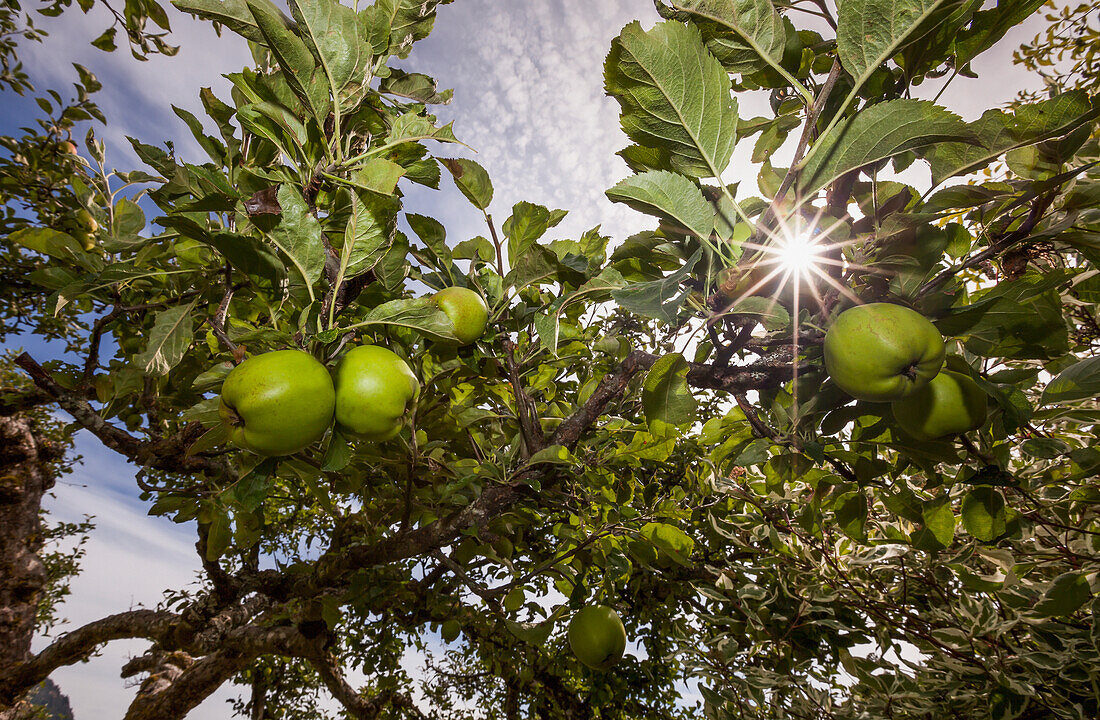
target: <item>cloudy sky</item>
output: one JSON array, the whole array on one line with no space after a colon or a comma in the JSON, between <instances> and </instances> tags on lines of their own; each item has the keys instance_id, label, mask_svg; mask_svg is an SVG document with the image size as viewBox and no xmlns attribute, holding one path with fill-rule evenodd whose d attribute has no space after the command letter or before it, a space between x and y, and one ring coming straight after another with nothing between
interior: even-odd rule
<instances>
[{"instance_id":1,"label":"cloudy sky","mask_svg":"<svg viewBox=\"0 0 1100 720\"><path fill-rule=\"evenodd\" d=\"M649 0L459 0L441 8L435 31L402 66L435 76L442 87L455 88L455 101L438 111L444 120L454 120L456 136L478 151L474 157L489 170L497 193L491 210L502 223L513 203L521 199L571 211L569 217L551 233L565 238L597 225L618 240L651 224L642 216L607 201L602 192L629 173L614 153L627 143L617 123L618 104L602 95L602 62L612 38L631 20L638 19L647 27L658 20ZM203 157L169 107L174 103L202 115L197 92L207 85L226 98L229 84L220 76L249 64L248 48L234 36L217 37L210 28L168 8L180 54L139 64L124 49L107 55L86 44L107 24L103 16L83 17L73 9L59 19L40 21L50 35L42 44L26 44L21 55L38 88L66 89L75 78L70 63L79 62L98 74L106 87L97 97L110 122L96 131L109 143L108 159L122 169L138 166L124 138L129 134L151 143L173 138L186 158L201 162ZM198 565L193 549L194 527L147 517L144 505L137 500L132 469L85 433L78 433L78 449L85 463L59 485L48 507L58 520L80 520L85 513L96 517L83 572L73 583L73 595L62 613L75 625L138 605L155 606L165 589L183 587L195 581ZM136 643L113 643L96 660L57 672L54 677L71 699L78 720L119 718L133 691L117 675L125 659L143 648ZM969 120L1038 82L1011 66L1011 51L1037 32L1034 23L1016 30L975 64L981 80L957 79L940 101ZM479 215L444 180L444 191L410 188L406 208L440 218L452 243L485 232ZM8 133L37 114L32 101L5 96L0 103L0 126ZM229 718L225 689L191 715L206 720ZM740 99L742 117L766 113L766 98ZM28 338L22 342L42 361L58 351ZM751 142L736 152L734 167L748 167Z\"/></svg>"}]
</instances>

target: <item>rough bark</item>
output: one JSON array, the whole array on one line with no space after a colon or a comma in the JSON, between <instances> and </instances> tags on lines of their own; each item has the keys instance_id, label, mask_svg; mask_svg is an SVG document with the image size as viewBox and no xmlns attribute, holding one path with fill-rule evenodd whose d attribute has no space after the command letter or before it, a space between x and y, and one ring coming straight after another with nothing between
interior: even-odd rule
<instances>
[{"instance_id":1,"label":"rough bark","mask_svg":"<svg viewBox=\"0 0 1100 720\"><path fill-rule=\"evenodd\" d=\"M38 554L42 546L43 537L39 513L43 496L53 486L55 479L51 464L59 455L61 449L35 431L33 420L22 415L0 416L0 667L12 667L28 658L35 628L38 602L47 580L46 570Z\"/></svg>"}]
</instances>

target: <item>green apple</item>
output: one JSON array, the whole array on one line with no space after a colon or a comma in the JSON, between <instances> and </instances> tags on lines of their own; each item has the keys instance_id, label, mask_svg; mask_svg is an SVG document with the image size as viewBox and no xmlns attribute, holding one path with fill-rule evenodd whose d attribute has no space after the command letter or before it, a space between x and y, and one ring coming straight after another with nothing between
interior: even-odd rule
<instances>
[{"instance_id":1,"label":"green apple","mask_svg":"<svg viewBox=\"0 0 1100 720\"><path fill-rule=\"evenodd\" d=\"M945 358L945 348L942 336L933 324L914 310L898 305L886 303L872 303L853 307L841 313L829 328L824 341L824 360L829 374L840 388L857 399L878 402L894 401L905 397L926 384L939 373Z\"/></svg>"},{"instance_id":2,"label":"green apple","mask_svg":"<svg viewBox=\"0 0 1100 720\"><path fill-rule=\"evenodd\" d=\"M909 434L919 439L927 440L974 430L984 424L987 412L987 395L968 375L944 369L926 385L904 398L892 403L892 413L899 426Z\"/></svg>"},{"instance_id":3,"label":"green apple","mask_svg":"<svg viewBox=\"0 0 1100 720\"><path fill-rule=\"evenodd\" d=\"M269 352L249 358L233 369L223 382L219 412L229 431L229 439L240 447L261 455L274 456L293 454L319 440L331 424L336 400L331 376L323 364L306 352L291 349Z\"/></svg>"},{"instance_id":4,"label":"green apple","mask_svg":"<svg viewBox=\"0 0 1100 720\"><path fill-rule=\"evenodd\" d=\"M568 640L571 648L578 659L592 669L605 670L618 663L624 653L626 645L626 632L619 616L612 608L604 605L594 605L583 608L574 615L568 627Z\"/></svg>"},{"instance_id":5,"label":"green apple","mask_svg":"<svg viewBox=\"0 0 1100 720\"><path fill-rule=\"evenodd\" d=\"M420 389L419 380L402 358L384 347L373 345L363 345L351 349L341 359L334 372L336 399L335 416L338 429L347 435L370 441L380 442L395 436L400 430L407 412L418 396Z\"/></svg>"},{"instance_id":6,"label":"green apple","mask_svg":"<svg viewBox=\"0 0 1100 720\"><path fill-rule=\"evenodd\" d=\"M460 345L467 345L474 342L483 335L488 319L488 308L482 296L470 289L459 287L447 287L434 294L431 299L450 319L454 327L454 333L458 337Z\"/></svg>"},{"instance_id":7,"label":"green apple","mask_svg":"<svg viewBox=\"0 0 1100 720\"><path fill-rule=\"evenodd\" d=\"M82 208L75 213L75 219L78 226L89 233L95 233L98 229L98 223L90 211L85 208Z\"/></svg>"}]
</instances>

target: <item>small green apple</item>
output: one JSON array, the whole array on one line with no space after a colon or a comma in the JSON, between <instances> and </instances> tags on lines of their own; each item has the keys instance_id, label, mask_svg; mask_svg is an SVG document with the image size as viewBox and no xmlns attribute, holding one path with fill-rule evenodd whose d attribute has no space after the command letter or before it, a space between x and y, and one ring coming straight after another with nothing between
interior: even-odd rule
<instances>
[{"instance_id":1,"label":"small green apple","mask_svg":"<svg viewBox=\"0 0 1100 720\"><path fill-rule=\"evenodd\" d=\"M95 233L98 229L98 222L87 208L82 208L75 213L75 219L78 227L89 233Z\"/></svg>"},{"instance_id":2,"label":"small green apple","mask_svg":"<svg viewBox=\"0 0 1100 720\"><path fill-rule=\"evenodd\" d=\"M824 360L829 374L840 388L857 399L878 402L892 401L905 397L926 384L939 373L945 358L945 348L942 336L933 324L914 310L890 303L872 303L853 307L841 313L829 328L824 341Z\"/></svg>"},{"instance_id":3,"label":"small green apple","mask_svg":"<svg viewBox=\"0 0 1100 720\"><path fill-rule=\"evenodd\" d=\"M619 616L612 608L604 605L594 605L583 608L574 615L568 627L568 640L571 648L578 659L592 669L605 670L618 663L624 653L626 645L626 632Z\"/></svg>"},{"instance_id":4,"label":"small green apple","mask_svg":"<svg viewBox=\"0 0 1100 720\"><path fill-rule=\"evenodd\" d=\"M335 394L331 377L324 365L308 353L292 349L264 353L245 360L227 375L222 387L219 414L229 429L230 440L239 447L261 455L276 456L292 454L305 448L321 438L332 422L335 403Z\"/></svg>"},{"instance_id":5,"label":"small green apple","mask_svg":"<svg viewBox=\"0 0 1100 720\"><path fill-rule=\"evenodd\" d=\"M384 347L373 345L363 345L351 349L341 359L333 373L336 396L335 416L338 429L350 436L369 441L380 442L393 437L400 431L406 413L420 393L420 381L402 358Z\"/></svg>"},{"instance_id":6,"label":"small green apple","mask_svg":"<svg viewBox=\"0 0 1100 720\"><path fill-rule=\"evenodd\" d=\"M454 327L454 333L458 337L460 345L467 345L474 342L483 335L488 319L488 307L481 295L469 289L455 286L442 289L432 296L432 300L450 319Z\"/></svg>"},{"instance_id":7,"label":"small green apple","mask_svg":"<svg viewBox=\"0 0 1100 720\"><path fill-rule=\"evenodd\" d=\"M917 439L927 440L971 431L984 424L987 413L987 395L968 375L945 369L924 386L903 399L893 402L891 408L895 419L901 428Z\"/></svg>"}]
</instances>

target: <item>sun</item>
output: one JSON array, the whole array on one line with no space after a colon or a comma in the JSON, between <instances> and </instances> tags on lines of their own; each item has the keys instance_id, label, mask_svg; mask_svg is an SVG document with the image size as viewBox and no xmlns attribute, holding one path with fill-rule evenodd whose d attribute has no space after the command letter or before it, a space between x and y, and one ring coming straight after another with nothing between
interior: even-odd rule
<instances>
[{"instance_id":1,"label":"sun","mask_svg":"<svg viewBox=\"0 0 1100 720\"><path fill-rule=\"evenodd\" d=\"M806 277L821 263L821 254L825 248L822 244L817 241L811 230L806 229L801 231L789 234L784 233L776 240L773 246L773 252L779 265L787 272L793 275Z\"/></svg>"}]
</instances>

